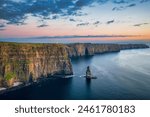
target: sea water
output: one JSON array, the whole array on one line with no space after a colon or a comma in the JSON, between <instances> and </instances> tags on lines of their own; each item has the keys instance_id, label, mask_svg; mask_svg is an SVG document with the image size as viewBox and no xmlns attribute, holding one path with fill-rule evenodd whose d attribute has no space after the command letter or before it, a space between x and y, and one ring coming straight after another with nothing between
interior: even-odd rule
<instances>
[{"instance_id":1,"label":"sea water","mask_svg":"<svg viewBox=\"0 0 150 117\"><path fill-rule=\"evenodd\" d=\"M0 96L0 99L73 99L77 100L86 99L91 100L91 99L95 100L104 99L104 100L109 99L136 99L150 99L150 49L135 49L131 50L122 50L121 52L113 53L101 54L90 57L83 57L72 59L71 60L73 66L74 76L73 78L57 78L49 79L38 84L30 86L14 91L8 93ZM90 66L93 75L97 77L97 79L87 80L84 77L86 70L87 66Z\"/></svg>"}]
</instances>

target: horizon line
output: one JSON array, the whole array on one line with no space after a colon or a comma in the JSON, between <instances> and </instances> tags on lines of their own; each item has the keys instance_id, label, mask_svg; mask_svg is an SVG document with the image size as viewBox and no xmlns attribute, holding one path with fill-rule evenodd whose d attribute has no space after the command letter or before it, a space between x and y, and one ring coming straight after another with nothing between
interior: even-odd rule
<instances>
[{"instance_id":1,"label":"horizon line","mask_svg":"<svg viewBox=\"0 0 150 117\"><path fill-rule=\"evenodd\" d=\"M38 36L24 37L11 37L13 38L9 37L0 37L0 39L42 39L55 38L55 39L60 38L58 39L67 38L106 38L117 37L115 38L124 37L140 37L143 35L66 35L62 36Z\"/></svg>"}]
</instances>

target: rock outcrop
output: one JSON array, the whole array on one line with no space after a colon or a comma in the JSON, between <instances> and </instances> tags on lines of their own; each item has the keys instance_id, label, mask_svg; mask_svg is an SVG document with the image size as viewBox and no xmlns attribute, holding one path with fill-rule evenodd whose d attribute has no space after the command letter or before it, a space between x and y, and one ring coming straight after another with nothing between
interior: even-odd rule
<instances>
[{"instance_id":1,"label":"rock outcrop","mask_svg":"<svg viewBox=\"0 0 150 117\"><path fill-rule=\"evenodd\" d=\"M89 66L88 65L86 72L86 78L91 78L92 76L92 74Z\"/></svg>"},{"instance_id":2,"label":"rock outcrop","mask_svg":"<svg viewBox=\"0 0 150 117\"><path fill-rule=\"evenodd\" d=\"M38 78L43 77L47 77L53 75L69 75L73 74L72 70L72 66L66 50L66 46L65 46L61 44L25 44L7 43L0 43L0 85L8 86L8 87L13 85L13 83L19 81L23 82L27 82L30 80L29 78L32 72L33 78L33 80L36 80Z\"/></svg>"},{"instance_id":3,"label":"rock outcrop","mask_svg":"<svg viewBox=\"0 0 150 117\"><path fill-rule=\"evenodd\" d=\"M27 83L35 80L41 77L45 77L57 75L72 75L73 73L70 57L91 56L95 54L99 54L109 52L118 52L123 49L129 49L144 48L148 48L148 46L140 44L128 44L124 45L112 44L69 44L66 45L62 44L28 44L8 43L0 43L0 87L10 87L16 82L22 82ZM31 78L32 75L32 80Z\"/></svg>"}]
</instances>

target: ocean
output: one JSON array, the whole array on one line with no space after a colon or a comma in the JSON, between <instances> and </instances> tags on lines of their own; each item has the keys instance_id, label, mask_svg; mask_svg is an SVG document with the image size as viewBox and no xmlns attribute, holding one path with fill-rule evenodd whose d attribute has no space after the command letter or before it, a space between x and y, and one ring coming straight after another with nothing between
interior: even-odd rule
<instances>
[{"instance_id":1,"label":"ocean","mask_svg":"<svg viewBox=\"0 0 150 117\"><path fill-rule=\"evenodd\" d=\"M25 100L29 99L57 100L145 100L150 100L150 49L133 49L131 50L122 50L122 52L101 54L90 57L83 57L71 59L73 65L74 77L72 78L57 78L49 79L38 84L20 89L0 96L0 99L16 99L20 100L25 99ZM97 77L97 79L87 80L84 77L86 70L87 66L90 66L93 75Z\"/></svg>"}]
</instances>

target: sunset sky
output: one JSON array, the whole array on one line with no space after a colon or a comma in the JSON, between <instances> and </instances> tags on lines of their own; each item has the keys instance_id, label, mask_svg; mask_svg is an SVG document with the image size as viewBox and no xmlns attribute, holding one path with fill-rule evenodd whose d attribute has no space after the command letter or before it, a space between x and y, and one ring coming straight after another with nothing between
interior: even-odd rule
<instances>
[{"instance_id":1,"label":"sunset sky","mask_svg":"<svg viewBox=\"0 0 150 117\"><path fill-rule=\"evenodd\" d=\"M47 37L60 36L57 38L61 38L63 36L86 36L90 35L90 37L95 36L100 37L97 39L119 39L117 40L124 39L126 40L131 39L150 39L150 0L0 0L0 38L20 38Z\"/></svg>"}]
</instances>

